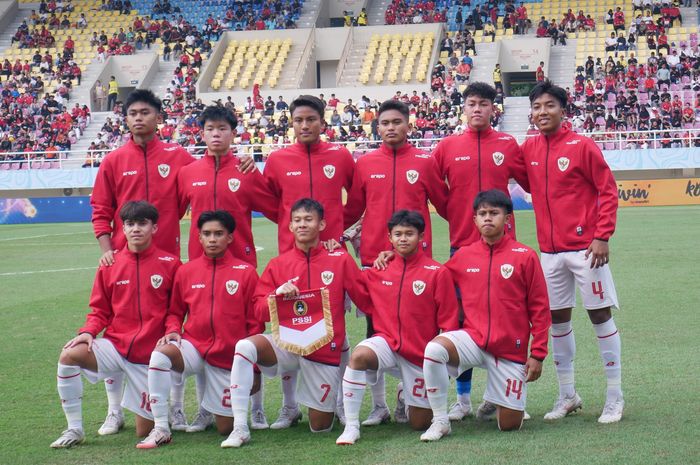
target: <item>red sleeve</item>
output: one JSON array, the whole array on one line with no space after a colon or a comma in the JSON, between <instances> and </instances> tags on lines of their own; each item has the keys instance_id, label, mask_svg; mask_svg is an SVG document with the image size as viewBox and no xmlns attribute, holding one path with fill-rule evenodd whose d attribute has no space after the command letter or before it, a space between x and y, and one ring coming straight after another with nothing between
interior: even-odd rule
<instances>
[{"instance_id":1,"label":"red sleeve","mask_svg":"<svg viewBox=\"0 0 700 465\"><path fill-rule=\"evenodd\" d=\"M374 311L374 307L369 292L367 280L367 274L362 272L349 254L345 254L345 264L344 262L345 272L344 274L346 290L354 304L366 314L371 315Z\"/></svg>"},{"instance_id":2,"label":"red sleeve","mask_svg":"<svg viewBox=\"0 0 700 465\"><path fill-rule=\"evenodd\" d=\"M272 154L268 159L265 165L263 172L263 177L267 184L268 188L272 194L278 198L281 198L281 191L275 171L274 167L276 163L276 160L279 154Z\"/></svg>"},{"instance_id":3,"label":"red sleeve","mask_svg":"<svg viewBox=\"0 0 700 465\"><path fill-rule=\"evenodd\" d=\"M514 140L513 145L513 150L514 160L511 166L511 176L526 192L530 192L530 187L523 152L518 144Z\"/></svg>"},{"instance_id":4,"label":"red sleeve","mask_svg":"<svg viewBox=\"0 0 700 465\"><path fill-rule=\"evenodd\" d=\"M446 268L441 268L438 272L435 282L436 287L435 292L435 299L437 310L436 316L437 320L437 325L442 332L452 331L459 328L458 313L458 306L455 289L452 278L451 272Z\"/></svg>"},{"instance_id":5,"label":"red sleeve","mask_svg":"<svg viewBox=\"0 0 700 465\"><path fill-rule=\"evenodd\" d=\"M170 303L165 321L165 335L174 332L181 333L183 324L185 317L189 310L188 306L185 302L183 292L184 271L181 266L176 273L171 293Z\"/></svg>"},{"instance_id":6,"label":"red sleeve","mask_svg":"<svg viewBox=\"0 0 700 465\"><path fill-rule=\"evenodd\" d=\"M117 207L117 199L115 195L115 184L113 176L111 161L111 157L107 156L102 163L98 171L90 201L93 210L92 215L92 220L95 236L99 237L106 234L111 235L112 231L112 225Z\"/></svg>"},{"instance_id":7,"label":"red sleeve","mask_svg":"<svg viewBox=\"0 0 700 465\"><path fill-rule=\"evenodd\" d=\"M366 199L365 186L363 181L361 178L361 165L355 166L352 185L348 193L347 201L344 207L344 230L356 223L361 217L366 207ZM361 164L361 160L357 162Z\"/></svg>"},{"instance_id":8,"label":"red sleeve","mask_svg":"<svg viewBox=\"0 0 700 465\"><path fill-rule=\"evenodd\" d=\"M252 187L250 204L254 210L259 212L274 223L278 223L278 210L280 202L279 198L272 193L267 184L262 174L256 169L249 174Z\"/></svg>"},{"instance_id":9,"label":"red sleeve","mask_svg":"<svg viewBox=\"0 0 700 465\"><path fill-rule=\"evenodd\" d=\"M615 231L616 220L616 216L618 205L618 195L617 186L613 174L606 162L600 149L590 138L586 148L589 160L587 177L592 181L598 192L598 218L594 238L608 241Z\"/></svg>"},{"instance_id":10,"label":"red sleeve","mask_svg":"<svg viewBox=\"0 0 700 465\"><path fill-rule=\"evenodd\" d=\"M269 322L270 320L268 301L268 297L275 292L276 288L280 286L275 283L273 270L277 262L274 258L267 266L257 282L254 293L253 298L254 313L257 320L263 322Z\"/></svg>"},{"instance_id":11,"label":"red sleeve","mask_svg":"<svg viewBox=\"0 0 700 465\"><path fill-rule=\"evenodd\" d=\"M449 192L446 184L441 176L436 160L432 158L427 161L429 161L427 173L428 179L424 183L428 198L432 204L436 209L438 214L447 220L447 204Z\"/></svg>"},{"instance_id":12,"label":"red sleeve","mask_svg":"<svg viewBox=\"0 0 700 465\"><path fill-rule=\"evenodd\" d=\"M265 329L265 324L258 317L255 310L254 295L259 280L257 274L254 269L251 268L250 272L247 277L246 295L245 298L246 306L245 310L246 318L246 327L247 335L249 336L262 333Z\"/></svg>"},{"instance_id":13,"label":"red sleeve","mask_svg":"<svg viewBox=\"0 0 700 465\"><path fill-rule=\"evenodd\" d=\"M181 219L184 215L190 203L190 198L185 188L185 181L184 170L181 169L178 174L177 183L176 182L178 205L178 210L179 216Z\"/></svg>"},{"instance_id":14,"label":"red sleeve","mask_svg":"<svg viewBox=\"0 0 700 465\"><path fill-rule=\"evenodd\" d=\"M345 166L344 172L345 174L344 184L345 190L349 192L353 183L355 167L355 162L351 154L347 149L343 148L342 151L344 159L343 162Z\"/></svg>"},{"instance_id":15,"label":"red sleeve","mask_svg":"<svg viewBox=\"0 0 700 465\"><path fill-rule=\"evenodd\" d=\"M89 305L92 310L87 316L84 326L79 329L77 333L82 333L86 332L95 337L106 328L113 316L113 311L111 303L111 288L108 286L107 281L109 274L109 269L101 266L97 270L90 298Z\"/></svg>"},{"instance_id":16,"label":"red sleeve","mask_svg":"<svg viewBox=\"0 0 700 465\"><path fill-rule=\"evenodd\" d=\"M444 155L443 148L445 142L444 140L438 143L436 147L433 151L432 156L435 161L436 162L440 178L445 180L446 176L446 168L444 159Z\"/></svg>"},{"instance_id":17,"label":"red sleeve","mask_svg":"<svg viewBox=\"0 0 700 465\"><path fill-rule=\"evenodd\" d=\"M527 288L527 308L531 329L532 340L530 349L531 357L540 360L544 360L548 353L548 342L549 330L551 326L551 315L546 284L543 272L538 258L535 252L531 251L527 259L526 270L528 279Z\"/></svg>"}]
</instances>

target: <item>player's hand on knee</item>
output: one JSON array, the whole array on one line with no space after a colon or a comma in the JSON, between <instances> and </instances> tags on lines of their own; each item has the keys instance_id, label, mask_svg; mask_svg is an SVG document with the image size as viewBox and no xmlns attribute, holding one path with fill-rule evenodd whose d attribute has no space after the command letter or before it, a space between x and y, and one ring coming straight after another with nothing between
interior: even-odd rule
<instances>
[{"instance_id":1,"label":"player's hand on knee","mask_svg":"<svg viewBox=\"0 0 700 465\"><path fill-rule=\"evenodd\" d=\"M542 362L534 358L530 357L527 361L525 365L526 382L530 382L535 381L541 376L542 370Z\"/></svg>"},{"instance_id":2,"label":"player's hand on knee","mask_svg":"<svg viewBox=\"0 0 700 465\"><path fill-rule=\"evenodd\" d=\"M249 155L246 155L240 158L240 164L238 165L238 169L241 173L246 174L251 172L256 169L256 165L255 165L253 157Z\"/></svg>"},{"instance_id":3,"label":"player's hand on knee","mask_svg":"<svg viewBox=\"0 0 700 465\"><path fill-rule=\"evenodd\" d=\"M394 251L383 251L379 253L379 254L376 260L374 261L373 266L376 269L381 270L385 270L394 257Z\"/></svg>"},{"instance_id":4,"label":"player's hand on knee","mask_svg":"<svg viewBox=\"0 0 700 465\"><path fill-rule=\"evenodd\" d=\"M94 340L93 336L89 333L84 332L75 337L69 341L64 345L63 349L70 349L75 347L83 343L87 344L87 349L89 353L92 349L92 345Z\"/></svg>"},{"instance_id":5,"label":"player's hand on knee","mask_svg":"<svg viewBox=\"0 0 700 465\"><path fill-rule=\"evenodd\" d=\"M175 342L178 347L180 347L181 343L181 336L179 333L175 332L170 332L172 333L167 334L158 340L156 346L160 346L168 344L171 342Z\"/></svg>"},{"instance_id":6,"label":"player's hand on knee","mask_svg":"<svg viewBox=\"0 0 700 465\"><path fill-rule=\"evenodd\" d=\"M587 259L592 255L590 266L590 268L598 268L603 266L609 262L609 246L607 242L599 239L594 239L586 251L585 258Z\"/></svg>"},{"instance_id":7,"label":"player's hand on knee","mask_svg":"<svg viewBox=\"0 0 700 465\"><path fill-rule=\"evenodd\" d=\"M288 297L294 296L299 294L299 289L295 285L290 282L287 282L276 289L275 294L278 295L282 295Z\"/></svg>"},{"instance_id":8,"label":"player's hand on knee","mask_svg":"<svg viewBox=\"0 0 700 465\"><path fill-rule=\"evenodd\" d=\"M99 265L108 267L114 264L114 251L112 250L107 250L99 259Z\"/></svg>"}]
</instances>

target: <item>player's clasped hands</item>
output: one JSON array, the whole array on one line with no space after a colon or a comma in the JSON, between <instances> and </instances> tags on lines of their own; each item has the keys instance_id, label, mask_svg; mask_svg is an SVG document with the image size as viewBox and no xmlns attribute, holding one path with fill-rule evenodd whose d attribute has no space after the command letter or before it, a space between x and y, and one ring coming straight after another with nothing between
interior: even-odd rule
<instances>
[{"instance_id":1,"label":"player's clasped hands","mask_svg":"<svg viewBox=\"0 0 700 465\"><path fill-rule=\"evenodd\" d=\"M591 244L586 251L585 258L588 259L592 255L591 263L590 264L590 268L599 268L609 263L609 247L607 242L598 239L594 239Z\"/></svg>"}]
</instances>

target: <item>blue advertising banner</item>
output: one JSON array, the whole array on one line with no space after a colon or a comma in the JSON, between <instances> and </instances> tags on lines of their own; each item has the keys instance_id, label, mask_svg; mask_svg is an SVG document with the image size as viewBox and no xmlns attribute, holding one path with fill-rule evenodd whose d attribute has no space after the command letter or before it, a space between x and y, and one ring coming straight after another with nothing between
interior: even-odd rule
<instances>
[{"instance_id":1,"label":"blue advertising banner","mask_svg":"<svg viewBox=\"0 0 700 465\"><path fill-rule=\"evenodd\" d=\"M89 202L89 197L65 197L10 199L0 199L0 224L31 224L65 222L89 222L91 217L91 208Z\"/></svg>"}]
</instances>

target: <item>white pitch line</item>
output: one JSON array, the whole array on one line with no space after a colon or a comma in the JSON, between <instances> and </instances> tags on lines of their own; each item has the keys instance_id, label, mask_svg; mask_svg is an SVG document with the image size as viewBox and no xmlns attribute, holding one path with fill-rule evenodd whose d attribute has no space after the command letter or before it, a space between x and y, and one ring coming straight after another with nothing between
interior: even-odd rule
<instances>
[{"instance_id":1,"label":"white pitch line","mask_svg":"<svg viewBox=\"0 0 700 465\"><path fill-rule=\"evenodd\" d=\"M88 234L91 232L73 232L71 233L66 233L48 234L42 235L26 236L7 238L0 239L0 242L19 240L33 239L38 238L42 238L58 236L69 236L79 234Z\"/></svg>"},{"instance_id":2,"label":"white pitch line","mask_svg":"<svg viewBox=\"0 0 700 465\"><path fill-rule=\"evenodd\" d=\"M4 273L0 273L0 276L9 276L24 275L46 273L65 272L74 271L89 270L93 270L97 267L91 267L68 268L64 269L44 270L32 271L10 272Z\"/></svg>"}]
</instances>

